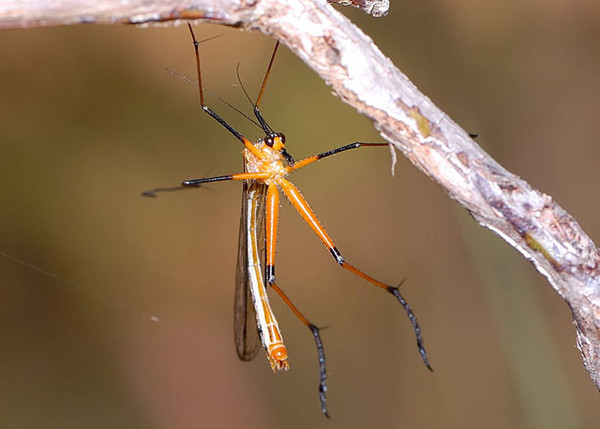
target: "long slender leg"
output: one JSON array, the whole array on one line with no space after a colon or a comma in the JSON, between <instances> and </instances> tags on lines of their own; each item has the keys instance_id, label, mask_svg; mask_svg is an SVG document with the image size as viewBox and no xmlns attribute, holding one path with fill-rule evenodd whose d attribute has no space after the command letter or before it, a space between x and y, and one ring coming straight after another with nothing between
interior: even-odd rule
<instances>
[{"instance_id":1,"label":"long slender leg","mask_svg":"<svg viewBox=\"0 0 600 429\"><path fill-rule=\"evenodd\" d=\"M157 192L169 192L182 190L192 188L197 188L201 186L201 184L213 182L235 180L241 180L264 179L268 177L268 173L240 173L229 175L219 176L204 178L187 180L183 182L180 187L156 188L142 193L143 196L155 198Z\"/></svg>"},{"instance_id":2,"label":"long slender leg","mask_svg":"<svg viewBox=\"0 0 600 429\"><path fill-rule=\"evenodd\" d=\"M326 403L327 381L326 362L324 350L320 334L320 329L315 325L308 321L287 296L275 283L270 283L270 285L292 311L300 320L302 323L310 329L314 337L318 353L319 367L319 397L322 411L329 419Z\"/></svg>"},{"instance_id":3,"label":"long slender leg","mask_svg":"<svg viewBox=\"0 0 600 429\"><path fill-rule=\"evenodd\" d=\"M203 183L215 182L220 181L241 180L264 179L268 177L270 173L240 173L238 174L228 175L188 180L182 182L182 187L197 187Z\"/></svg>"},{"instance_id":4,"label":"long slender leg","mask_svg":"<svg viewBox=\"0 0 600 429\"><path fill-rule=\"evenodd\" d=\"M259 109L259 105L265 90L266 86L274 61L276 55L278 50L279 45L279 41L277 41L274 47L271 58L264 76L263 81L256 103L254 103L254 113L262 128L265 132L268 135L273 133L273 130L268 124L263 117Z\"/></svg>"},{"instance_id":5,"label":"long slender leg","mask_svg":"<svg viewBox=\"0 0 600 429\"><path fill-rule=\"evenodd\" d=\"M388 143L371 143L356 142L337 148L315 155L305 158L296 162L291 166L289 167L288 171L293 171L301 168L309 164L317 161L326 157L348 150L364 147L390 146Z\"/></svg>"},{"instance_id":6,"label":"long slender leg","mask_svg":"<svg viewBox=\"0 0 600 429\"><path fill-rule=\"evenodd\" d=\"M145 197L156 198L156 194L160 192L171 192L178 191L195 188L200 188L200 185L189 185L191 186L183 187L182 186L172 187L156 188L146 191L144 191L141 195Z\"/></svg>"},{"instance_id":7,"label":"long slender leg","mask_svg":"<svg viewBox=\"0 0 600 429\"><path fill-rule=\"evenodd\" d=\"M279 195L276 183L272 183L267 186L266 205L266 223L265 227L266 231L266 251L265 275L266 281L270 284L275 283L275 253L276 241L279 207Z\"/></svg>"},{"instance_id":8,"label":"long slender leg","mask_svg":"<svg viewBox=\"0 0 600 429\"><path fill-rule=\"evenodd\" d=\"M258 108L265 90L268 79L270 75L271 70L280 44L278 40L275 44L271 57L264 76L260 91L255 104L255 108Z\"/></svg>"},{"instance_id":9,"label":"long slender leg","mask_svg":"<svg viewBox=\"0 0 600 429\"><path fill-rule=\"evenodd\" d=\"M188 26L193 42L195 53L197 71L199 94L201 108L214 119L225 128L239 140L251 151L260 158L262 157L262 153L248 140L232 126L206 105L204 99L204 95L202 79L201 65L199 51L199 43L190 24Z\"/></svg>"},{"instance_id":10,"label":"long slender leg","mask_svg":"<svg viewBox=\"0 0 600 429\"><path fill-rule=\"evenodd\" d=\"M156 188L142 193L143 196L155 198L158 192L170 192L194 188L199 188L204 183L216 182L220 181L239 180L264 179L269 175L265 173L241 173L239 174L227 175L196 179L183 181L180 187Z\"/></svg>"},{"instance_id":11,"label":"long slender leg","mask_svg":"<svg viewBox=\"0 0 600 429\"><path fill-rule=\"evenodd\" d=\"M266 253L265 276L267 282L283 300L295 315L299 318L302 323L310 329L314 337L317 349L319 362L319 396L322 412L329 418L326 405L327 378L325 356L319 330L317 326L308 321L282 290L275 284L275 249L277 230L279 206L279 195L276 183L270 183L267 188L266 203L266 223L265 227L266 233Z\"/></svg>"},{"instance_id":12,"label":"long slender leg","mask_svg":"<svg viewBox=\"0 0 600 429\"><path fill-rule=\"evenodd\" d=\"M342 267L364 279L376 286L385 290L396 297L396 298L403 307L411 323L416 337L417 345L420 355L425 365L432 371L423 343L420 325L410 306L401 294L398 287L390 286L381 282L366 274L351 264L347 263L329 235L323 227L305 199L297 188L290 182L282 178L277 181L280 187L301 216L326 246L338 264Z\"/></svg>"}]
</instances>

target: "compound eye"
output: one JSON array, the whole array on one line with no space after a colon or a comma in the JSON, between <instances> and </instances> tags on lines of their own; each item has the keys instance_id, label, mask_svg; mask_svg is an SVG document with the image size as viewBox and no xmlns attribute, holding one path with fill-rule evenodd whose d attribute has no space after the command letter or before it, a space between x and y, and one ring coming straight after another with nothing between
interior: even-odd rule
<instances>
[{"instance_id":1,"label":"compound eye","mask_svg":"<svg viewBox=\"0 0 600 429\"><path fill-rule=\"evenodd\" d=\"M274 140L272 136L267 136L264 140L265 144L270 147L273 147L274 143Z\"/></svg>"},{"instance_id":2,"label":"compound eye","mask_svg":"<svg viewBox=\"0 0 600 429\"><path fill-rule=\"evenodd\" d=\"M280 133L279 135L281 143L284 144L285 144L285 141L286 139L284 134Z\"/></svg>"}]
</instances>

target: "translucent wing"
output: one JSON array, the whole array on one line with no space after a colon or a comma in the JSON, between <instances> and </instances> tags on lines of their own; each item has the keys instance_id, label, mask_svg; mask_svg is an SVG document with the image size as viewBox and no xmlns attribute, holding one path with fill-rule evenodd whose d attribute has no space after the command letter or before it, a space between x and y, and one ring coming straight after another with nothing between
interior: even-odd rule
<instances>
[{"instance_id":1,"label":"translucent wing","mask_svg":"<svg viewBox=\"0 0 600 429\"><path fill-rule=\"evenodd\" d=\"M240 359L246 361L252 360L256 355L261 347L261 340L257 324L256 312L252 297L249 276L254 275L248 266L248 249L251 236L248 232L250 228L256 228L256 234L251 235L259 237L257 245L262 259L264 255L264 236L265 232L264 221L264 216L258 216L255 225L250 225L250 218L248 214L252 212L264 213L266 187L255 182L251 183L244 181L243 186L241 216L240 222L234 308L234 338L237 352ZM251 207L255 204L260 207ZM264 266L263 260L260 266Z\"/></svg>"}]
</instances>

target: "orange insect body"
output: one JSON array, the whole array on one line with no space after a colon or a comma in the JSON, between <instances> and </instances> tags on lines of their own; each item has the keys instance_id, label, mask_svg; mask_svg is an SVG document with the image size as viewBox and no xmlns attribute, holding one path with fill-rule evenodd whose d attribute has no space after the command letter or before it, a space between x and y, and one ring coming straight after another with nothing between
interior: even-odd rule
<instances>
[{"instance_id":1,"label":"orange insect body","mask_svg":"<svg viewBox=\"0 0 600 429\"><path fill-rule=\"evenodd\" d=\"M253 105L257 123L265 133L265 137L256 143L252 143L205 104L197 39L189 26L195 49L200 104L204 112L217 121L244 145L244 173L188 180L182 183L182 188L197 187L210 182L238 180L243 182L242 214L240 229L234 312L234 335L237 353L241 360L250 360L255 357L262 343L273 371L289 369L288 355L278 324L269 303L266 286L275 291L288 307L313 334L318 354L319 370L319 397L322 412L328 416L326 402L327 376L324 350L320 335L320 329L305 317L275 282L275 254L279 208L279 189L283 192L292 205L329 251L339 266L393 295L405 310L414 331L419 352L425 365L431 369L423 344L420 327L411 307L402 296L398 286L391 286L378 281L347 262L296 186L285 178L289 173L324 158L345 151L362 147L387 146L387 143L370 143L356 142L296 161L286 152L284 135L273 130L264 119L258 109L279 44L276 43L257 101ZM145 194L153 197L156 192L174 188L159 188Z\"/></svg>"},{"instance_id":2,"label":"orange insect body","mask_svg":"<svg viewBox=\"0 0 600 429\"><path fill-rule=\"evenodd\" d=\"M272 147L268 146L262 139L256 144L251 146L257 151L246 148L243 152L246 167L245 170L249 173L266 173L269 175L263 179L256 180L264 184L269 184L269 182L278 182L278 179L288 175L290 170L289 166L285 166L281 151L285 149L281 136L273 137L274 143Z\"/></svg>"}]
</instances>

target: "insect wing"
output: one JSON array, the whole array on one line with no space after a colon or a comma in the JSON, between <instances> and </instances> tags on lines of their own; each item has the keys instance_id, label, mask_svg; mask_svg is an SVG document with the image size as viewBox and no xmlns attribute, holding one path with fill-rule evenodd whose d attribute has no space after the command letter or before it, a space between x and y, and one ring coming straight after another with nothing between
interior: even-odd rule
<instances>
[{"instance_id":1,"label":"insect wing","mask_svg":"<svg viewBox=\"0 0 600 429\"><path fill-rule=\"evenodd\" d=\"M259 255L264 256L264 216L260 216L255 220L256 225L250 225L251 221L249 214L253 212L264 213L265 195L265 186L257 183L243 182L242 204L239 234L237 267L234 306L234 337L236 350L240 359L244 361L250 361L256 356L262 344L257 324L256 312L251 292L250 276L255 274L248 267L248 247L254 245L248 241L251 240L250 228L255 228L259 238L258 243ZM253 207L256 203L261 207Z\"/></svg>"}]
</instances>

